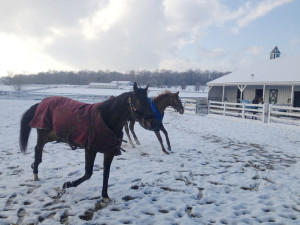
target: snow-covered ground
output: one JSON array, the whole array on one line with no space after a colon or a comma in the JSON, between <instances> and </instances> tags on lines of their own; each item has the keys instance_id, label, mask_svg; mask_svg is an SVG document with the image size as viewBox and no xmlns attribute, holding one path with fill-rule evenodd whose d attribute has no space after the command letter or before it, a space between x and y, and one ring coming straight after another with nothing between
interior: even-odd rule
<instances>
[{"instance_id":1,"label":"snow-covered ground","mask_svg":"<svg viewBox=\"0 0 300 225\"><path fill-rule=\"evenodd\" d=\"M76 94L81 95L102 95L107 96L114 95L118 95L124 92L131 91L133 87L124 87L121 89L107 89L91 88L86 85L23 85L22 90L28 93L33 94L56 95L72 95ZM198 91L194 91L194 86L188 86L183 92L179 86L175 87L166 88L172 92L179 91L180 93L180 97L207 97L207 89ZM161 93L165 90L165 88L161 88L149 87L149 97L156 96ZM6 85L0 85L0 91L13 91L13 87Z\"/></svg>"},{"instance_id":2,"label":"snow-covered ground","mask_svg":"<svg viewBox=\"0 0 300 225\"><path fill-rule=\"evenodd\" d=\"M19 124L22 113L38 101L28 100L0 99L0 224L59 224L63 223L74 224L239 224L300 224L300 154L299 150L300 138L299 127L276 124L265 124L255 121L249 121L212 115L202 116L191 114L180 115L172 111L166 111L164 123L169 135L173 152L167 156L163 153L154 133L143 129L137 124L135 129L141 143L133 149L127 144L122 145L127 151L114 159L111 170L108 193L113 201L104 207L101 202L103 154L97 154L93 177L76 188L61 189L64 182L78 179L84 172L84 153L82 149L72 150L65 144L47 144L44 149L43 160L39 167L40 181L34 182L30 166L33 161L36 133L33 129L29 141L28 153L24 155L20 152L18 144Z\"/></svg>"}]
</instances>

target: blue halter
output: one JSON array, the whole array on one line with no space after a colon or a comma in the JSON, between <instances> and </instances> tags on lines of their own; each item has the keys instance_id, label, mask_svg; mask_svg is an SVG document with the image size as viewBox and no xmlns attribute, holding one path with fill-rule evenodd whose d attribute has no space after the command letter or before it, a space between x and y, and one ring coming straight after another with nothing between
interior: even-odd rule
<instances>
[{"instance_id":1,"label":"blue halter","mask_svg":"<svg viewBox=\"0 0 300 225\"><path fill-rule=\"evenodd\" d=\"M162 123L162 122L164 115L165 114L161 114L157 108L153 100L151 99L153 98L149 98L149 103L150 101L151 108L153 112L156 116L156 120L161 123Z\"/></svg>"}]
</instances>

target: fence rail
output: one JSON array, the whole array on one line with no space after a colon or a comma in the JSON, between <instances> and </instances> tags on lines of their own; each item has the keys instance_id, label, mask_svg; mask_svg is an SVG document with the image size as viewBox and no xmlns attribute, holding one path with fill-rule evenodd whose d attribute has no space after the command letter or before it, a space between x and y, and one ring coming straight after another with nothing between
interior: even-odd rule
<instances>
[{"instance_id":1,"label":"fence rail","mask_svg":"<svg viewBox=\"0 0 300 225\"><path fill-rule=\"evenodd\" d=\"M181 100L186 112L188 113L207 114L217 114L225 116L232 116L244 119L255 119L263 122L274 123L282 123L296 125L300 126L300 108L294 108L296 107L278 105L268 104L252 104L245 102L241 103L237 103L217 101L210 101L206 98L183 97ZM5 91L0 91L0 97L5 98L17 98L30 99L41 100L52 95L48 93L36 93ZM76 100L84 101L90 103L100 102L108 99L110 96L98 95L70 94L64 94L62 95Z\"/></svg>"},{"instance_id":2,"label":"fence rail","mask_svg":"<svg viewBox=\"0 0 300 225\"><path fill-rule=\"evenodd\" d=\"M5 98L12 98L10 99L17 98L27 99L34 100L41 100L47 97L55 96L58 95L68 97L75 100L88 102L89 103L101 102L106 100L111 96L101 95L96 95L76 94L66 94L68 93L60 94L56 94L42 93L44 92L38 93L23 92L9 91L1 91L0 93L0 97Z\"/></svg>"},{"instance_id":3,"label":"fence rail","mask_svg":"<svg viewBox=\"0 0 300 225\"><path fill-rule=\"evenodd\" d=\"M233 116L245 119L254 119L259 120L265 123L282 123L287 124L296 125L300 126L300 108L295 107L278 105L274 104L256 104L240 103L236 103L213 101L209 101L208 108L208 114L217 114L225 116Z\"/></svg>"},{"instance_id":4,"label":"fence rail","mask_svg":"<svg viewBox=\"0 0 300 225\"><path fill-rule=\"evenodd\" d=\"M208 108L208 113L211 114L219 114L225 116L232 116L239 117L245 119L254 119L259 120L263 122L265 122L265 104L255 104L239 103L223 102L213 101L209 101Z\"/></svg>"},{"instance_id":5,"label":"fence rail","mask_svg":"<svg viewBox=\"0 0 300 225\"><path fill-rule=\"evenodd\" d=\"M284 123L289 124L296 125L300 126L300 108L298 108L287 106L281 106L269 104L268 115L268 123L275 122Z\"/></svg>"},{"instance_id":6,"label":"fence rail","mask_svg":"<svg viewBox=\"0 0 300 225\"><path fill-rule=\"evenodd\" d=\"M198 98L190 97L189 98L185 97L183 98L181 98L182 105L183 105L186 112L190 112L198 114L207 114L208 110L207 112L208 106L208 102L207 98L203 97Z\"/></svg>"}]
</instances>

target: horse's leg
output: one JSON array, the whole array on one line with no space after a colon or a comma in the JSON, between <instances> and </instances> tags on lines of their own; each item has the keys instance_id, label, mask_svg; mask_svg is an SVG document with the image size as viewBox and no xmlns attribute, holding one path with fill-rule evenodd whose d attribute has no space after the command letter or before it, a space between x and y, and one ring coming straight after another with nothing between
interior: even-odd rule
<instances>
[{"instance_id":1,"label":"horse's leg","mask_svg":"<svg viewBox=\"0 0 300 225\"><path fill-rule=\"evenodd\" d=\"M162 123L161 126L161 130L164 134L166 138L166 141L168 146L168 150L172 151L171 150L171 147L169 139L168 134L166 130L163 125Z\"/></svg>"},{"instance_id":2,"label":"horse's leg","mask_svg":"<svg viewBox=\"0 0 300 225\"><path fill-rule=\"evenodd\" d=\"M107 191L108 189L108 181L110 172L110 168L112 161L114 157L115 156L111 153L104 153L104 164L103 179L102 196L104 198L109 198Z\"/></svg>"},{"instance_id":3,"label":"horse's leg","mask_svg":"<svg viewBox=\"0 0 300 225\"><path fill-rule=\"evenodd\" d=\"M132 133L136 143L139 145L140 145L140 143L134 131L134 129L135 121L133 120L131 120L129 124L129 126L131 133Z\"/></svg>"},{"instance_id":4,"label":"horse's leg","mask_svg":"<svg viewBox=\"0 0 300 225\"><path fill-rule=\"evenodd\" d=\"M37 129L37 143L35 147L35 159L31 166L33 170L34 177L34 181L35 181L39 180L38 175L38 167L41 162L42 162L42 158L43 148L44 146L47 142L47 138L48 134L52 131L41 129Z\"/></svg>"},{"instance_id":5,"label":"horse's leg","mask_svg":"<svg viewBox=\"0 0 300 225\"><path fill-rule=\"evenodd\" d=\"M64 183L63 188L76 187L80 184L88 179L92 176L93 172L93 168L96 155L97 152L96 151L92 151L88 149L85 149L85 175L80 178L74 181Z\"/></svg>"},{"instance_id":6,"label":"horse's leg","mask_svg":"<svg viewBox=\"0 0 300 225\"><path fill-rule=\"evenodd\" d=\"M128 138L130 144L132 148L135 148L135 146L132 141L129 131L128 124L127 120L124 125L125 131Z\"/></svg>"},{"instance_id":7,"label":"horse's leg","mask_svg":"<svg viewBox=\"0 0 300 225\"><path fill-rule=\"evenodd\" d=\"M162 150L165 154L169 154L166 150L163 144L163 142L159 131L155 131L155 133L157 137L157 138L159 141L161 145Z\"/></svg>"}]
</instances>

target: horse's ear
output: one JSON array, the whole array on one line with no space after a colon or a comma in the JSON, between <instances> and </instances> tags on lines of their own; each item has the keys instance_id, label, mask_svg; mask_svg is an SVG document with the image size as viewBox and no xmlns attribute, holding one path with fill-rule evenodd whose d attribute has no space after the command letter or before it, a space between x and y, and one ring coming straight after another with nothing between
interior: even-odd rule
<instances>
[{"instance_id":1,"label":"horse's ear","mask_svg":"<svg viewBox=\"0 0 300 225\"><path fill-rule=\"evenodd\" d=\"M178 92L177 90L176 95L179 95L179 91Z\"/></svg>"},{"instance_id":2,"label":"horse's ear","mask_svg":"<svg viewBox=\"0 0 300 225\"><path fill-rule=\"evenodd\" d=\"M149 84L148 84L145 89L146 93L148 93Z\"/></svg>"},{"instance_id":3,"label":"horse's ear","mask_svg":"<svg viewBox=\"0 0 300 225\"><path fill-rule=\"evenodd\" d=\"M134 92L137 92L138 89L137 84L135 81L134 84L133 88Z\"/></svg>"}]
</instances>

